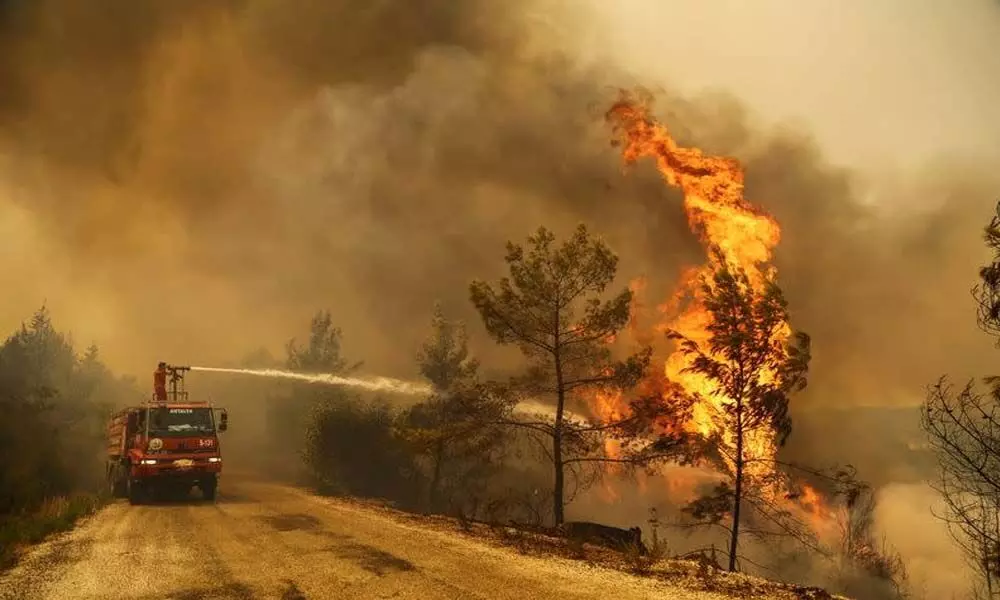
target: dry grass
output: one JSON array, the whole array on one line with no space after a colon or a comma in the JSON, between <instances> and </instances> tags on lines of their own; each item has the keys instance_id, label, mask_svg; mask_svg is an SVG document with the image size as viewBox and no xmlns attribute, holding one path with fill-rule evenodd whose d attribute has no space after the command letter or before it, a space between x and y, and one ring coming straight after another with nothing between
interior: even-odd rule
<instances>
[{"instance_id":1,"label":"dry grass","mask_svg":"<svg viewBox=\"0 0 1000 600\"><path fill-rule=\"evenodd\" d=\"M540 557L551 556L582 561L592 565L615 569L642 577L651 577L691 590L721 593L735 598L779 600L824 600L843 599L821 589L777 582L738 573L730 573L717 568L706 558L693 557L689 559L669 557L665 545L656 542L645 556L636 548L624 553L560 537L547 528L492 524L469 521L462 523L453 518L412 514L386 507L384 503L362 500L348 500L353 504L360 505L400 521L475 538L491 545L512 548L523 554Z\"/></svg>"},{"instance_id":2,"label":"dry grass","mask_svg":"<svg viewBox=\"0 0 1000 600\"><path fill-rule=\"evenodd\" d=\"M40 542L51 534L71 529L80 518L92 514L103 505L105 499L91 494L80 494L67 497L59 497L48 499L33 512L0 517L0 569L6 569L15 564L20 553L28 546Z\"/></svg>"},{"instance_id":3,"label":"dry grass","mask_svg":"<svg viewBox=\"0 0 1000 600\"><path fill-rule=\"evenodd\" d=\"M654 566L659 563L668 558L665 548L655 543L647 552L643 553L638 545L630 545L624 553L625 559L630 571L639 575L650 575Z\"/></svg>"},{"instance_id":4,"label":"dry grass","mask_svg":"<svg viewBox=\"0 0 1000 600\"><path fill-rule=\"evenodd\" d=\"M572 558L581 560L586 559L587 555L585 545L583 541L577 538L568 538L565 542L569 554Z\"/></svg>"}]
</instances>

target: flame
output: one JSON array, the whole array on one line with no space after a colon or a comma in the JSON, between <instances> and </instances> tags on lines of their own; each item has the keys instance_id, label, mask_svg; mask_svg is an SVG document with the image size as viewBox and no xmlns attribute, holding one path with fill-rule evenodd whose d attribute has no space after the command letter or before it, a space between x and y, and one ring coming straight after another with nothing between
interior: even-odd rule
<instances>
[{"instance_id":1,"label":"flame","mask_svg":"<svg viewBox=\"0 0 1000 600\"><path fill-rule=\"evenodd\" d=\"M613 391L601 392L597 392L591 402L592 408L601 418L604 422L610 422L617 421L625 417L623 408L624 402L621 392ZM607 456L615 458L621 457L622 452L620 441L609 437L604 440L604 449Z\"/></svg>"},{"instance_id":2,"label":"flame","mask_svg":"<svg viewBox=\"0 0 1000 600\"><path fill-rule=\"evenodd\" d=\"M734 158L709 155L697 148L682 147L673 139L666 127L651 116L647 102L624 94L607 112L607 119L614 124L625 165L630 165L642 158L651 158L666 183L681 190L689 227L707 249L715 249L719 254L710 253L705 264L689 267L683 272L675 295L659 307L660 321L654 328L659 331L674 330L705 348L710 337L711 314L704 307L703 285L722 264L745 272L753 290L761 294L766 281L775 273L770 261L774 249L781 239L781 230L776 220L744 198L744 174L741 164ZM734 400L725 396L716 383L703 374L687 371L692 359L677 349L665 359L663 374L666 380L681 387L688 395L697 399L690 419L684 426L687 431L719 436L728 447L735 449L735 437L718 415ZM767 494L774 499L786 495L788 484L776 474L772 460L777 452L772 431L758 430L744 438L745 475L749 478L776 482ZM605 418L618 418L622 404L621 395L605 395L593 399L595 412ZM809 492L802 497L803 508L817 519L826 519L828 510L817 492L809 487ZM671 484L680 496L689 497L692 491L693 482L681 480ZM778 334L783 342L791 335L791 329L786 322ZM765 382L776 374L764 372L761 376ZM633 282L633 291L641 291L644 287Z\"/></svg>"},{"instance_id":3,"label":"flame","mask_svg":"<svg viewBox=\"0 0 1000 600\"><path fill-rule=\"evenodd\" d=\"M800 503L813 514L820 517L825 509L825 506L822 502L820 495L813 487L803 483L802 488L802 499Z\"/></svg>"},{"instance_id":4,"label":"flame","mask_svg":"<svg viewBox=\"0 0 1000 600\"><path fill-rule=\"evenodd\" d=\"M662 308L665 320L658 328L675 330L704 348L710 337L711 316L704 307L701 286L719 266L719 260L746 273L755 291L762 292L765 278L773 268L768 264L780 239L780 228L778 222L743 198L744 176L740 163L734 158L708 155L698 149L679 146L663 125L652 118L646 105L624 96L608 110L608 119L615 123L625 163L631 164L644 157L652 158L664 180L670 185L682 189L684 206L690 227L705 247L718 249L720 257L711 256L704 265L687 269L683 274L677 294ZM703 435L719 434L729 446L735 446L733 434L723 426L717 416L731 402L706 375L686 371L693 359L676 350L667 358L664 370L667 379L678 384L689 394L698 398L688 429ZM768 431L746 440L749 475L766 475L774 468L753 459L772 458L776 450ZM787 323L780 334L787 338L792 333Z\"/></svg>"},{"instance_id":5,"label":"flame","mask_svg":"<svg viewBox=\"0 0 1000 600\"><path fill-rule=\"evenodd\" d=\"M816 489L807 484L801 484L801 496L798 502L803 518L822 539L831 539L836 532L837 515L824 498Z\"/></svg>"},{"instance_id":6,"label":"flame","mask_svg":"<svg viewBox=\"0 0 1000 600\"><path fill-rule=\"evenodd\" d=\"M668 489L669 497L679 505L684 505L697 499L699 488L707 479L704 472L691 468L679 467L671 470L668 475L666 484Z\"/></svg>"}]
</instances>

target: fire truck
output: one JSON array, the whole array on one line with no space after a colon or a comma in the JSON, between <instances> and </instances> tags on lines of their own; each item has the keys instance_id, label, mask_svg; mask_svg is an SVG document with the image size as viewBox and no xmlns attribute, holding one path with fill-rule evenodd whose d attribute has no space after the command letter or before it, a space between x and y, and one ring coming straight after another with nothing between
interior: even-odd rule
<instances>
[{"instance_id":1,"label":"fire truck","mask_svg":"<svg viewBox=\"0 0 1000 600\"><path fill-rule=\"evenodd\" d=\"M169 380L169 389L158 389L145 404L122 409L113 414L107 425L107 481L113 497L126 497L132 505L152 499L158 492L170 490L187 494L195 487L199 488L204 499L214 501L222 466L222 458L218 434L227 430L228 415L226 409L213 407L210 402L191 401L184 387L184 376L190 367L160 364L160 375L165 374Z\"/></svg>"}]
</instances>

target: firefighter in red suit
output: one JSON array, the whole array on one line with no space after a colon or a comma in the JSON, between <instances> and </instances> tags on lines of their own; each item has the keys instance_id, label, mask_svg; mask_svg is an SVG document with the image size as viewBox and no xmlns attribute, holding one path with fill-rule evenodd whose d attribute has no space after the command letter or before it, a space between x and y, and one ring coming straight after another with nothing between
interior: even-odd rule
<instances>
[{"instance_id":1,"label":"firefighter in red suit","mask_svg":"<svg viewBox=\"0 0 1000 600\"><path fill-rule=\"evenodd\" d=\"M166 402L167 398L166 382L167 372L165 362L160 362L156 371L154 371L154 390L156 402Z\"/></svg>"}]
</instances>

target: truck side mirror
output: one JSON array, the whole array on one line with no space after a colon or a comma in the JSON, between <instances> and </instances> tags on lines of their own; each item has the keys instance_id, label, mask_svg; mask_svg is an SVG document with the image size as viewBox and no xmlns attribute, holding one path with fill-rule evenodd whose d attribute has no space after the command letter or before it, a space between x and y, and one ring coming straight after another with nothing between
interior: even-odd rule
<instances>
[{"instance_id":1,"label":"truck side mirror","mask_svg":"<svg viewBox=\"0 0 1000 600\"><path fill-rule=\"evenodd\" d=\"M228 413L224 408L220 413L220 420L218 426L218 430L221 432L225 432L228 427Z\"/></svg>"}]
</instances>

